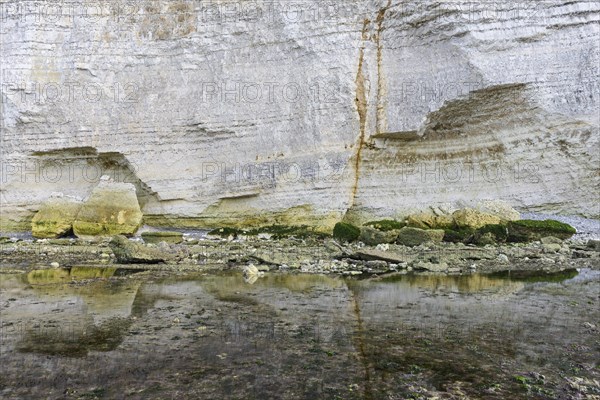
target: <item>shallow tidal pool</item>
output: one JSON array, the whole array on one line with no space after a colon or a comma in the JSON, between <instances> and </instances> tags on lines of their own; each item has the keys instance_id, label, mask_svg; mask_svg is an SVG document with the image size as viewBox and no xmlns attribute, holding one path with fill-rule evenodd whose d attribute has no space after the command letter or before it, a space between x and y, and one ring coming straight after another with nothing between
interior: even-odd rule
<instances>
[{"instance_id":1,"label":"shallow tidal pool","mask_svg":"<svg viewBox=\"0 0 600 400\"><path fill-rule=\"evenodd\" d=\"M173 399L600 399L600 271L570 270L554 275L509 274L454 276L407 275L359 280L317 275L268 274L250 283L238 272L168 276L163 274L112 269L75 268L32 271L21 274L0 274L0 399L44 398Z\"/></svg>"}]
</instances>

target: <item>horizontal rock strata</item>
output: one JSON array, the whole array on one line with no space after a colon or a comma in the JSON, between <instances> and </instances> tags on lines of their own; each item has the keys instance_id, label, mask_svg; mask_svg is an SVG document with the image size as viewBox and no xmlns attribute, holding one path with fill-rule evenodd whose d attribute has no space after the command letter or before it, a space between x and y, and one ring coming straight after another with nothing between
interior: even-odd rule
<instances>
[{"instance_id":1,"label":"horizontal rock strata","mask_svg":"<svg viewBox=\"0 0 600 400\"><path fill-rule=\"evenodd\" d=\"M502 199L521 210L600 217L597 205L599 181L599 3L594 1L503 2L405 2L350 0L323 7L323 1L304 1L292 7L286 2L254 2L251 11L238 1L225 11L226 2L175 1L112 1L102 5L65 1L51 12L46 1L2 2L1 50L2 66L2 175L0 231L29 230L32 217L52 191L87 198L103 174L135 186L141 208L149 224L182 227L307 224L330 230L339 219L371 220L378 216L402 216L422 209L424 204L467 206L484 199Z\"/></svg>"}]
</instances>

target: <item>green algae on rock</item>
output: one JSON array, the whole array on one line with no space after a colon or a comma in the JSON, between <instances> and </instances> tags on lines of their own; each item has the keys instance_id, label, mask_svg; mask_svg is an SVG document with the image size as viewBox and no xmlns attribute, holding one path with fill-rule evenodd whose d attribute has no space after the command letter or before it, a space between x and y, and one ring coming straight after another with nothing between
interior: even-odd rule
<instances>
[{"instance_id":1,"label":"green algae on rock","mask_svg":"<svg viewBox=\"0 0 600 400\"><path fill-rule=\"evenodd\" d=\"M576 229L569 225L555 220L548 219L543 221L535 220L522 220L509 222L508 227L508 241L513 242L528 242L541 239L542 237L553 236L564 240L571 237L576 233Z\"/></svg>"},{"instance_id":2,"label":"green algae on rock","mask_svg":"<svg viewBox=\"0 0 600 400\"><path fill-rule=\"evenodd\" d=\"M141 236L145 243L150 243L157 244L155 243L165 242L171 244L177 244L183 242L183 234L179 232L163 231L155 231L151 232L142 232Z\"/></svg>"},{"instance_id":3,"label":"green algae on rock","mask_svg":"<svg viewBox=\"0 0 600 400\"><path fill-rule=\"evenodd\" d=\"M109 236L120 234L129 236L134 234L142 223L142 213L136 195L135 185L128 183L122 183L107 181L101 181L81 208L73 225L73 230L76 236L84 238L99 236Z\"/></svg>"},{"instance_id":4,"label":"green algae on rock","mask_svg":"<svg viewBox=\"0 0 600 400\"><path fill-rule=\"evenodd\" d=\"M76 217L82 206L81 201L73 198L59 196L61 197L52 197L45 202L33 218L31 224L32 235L36 238L58 238L66 235L70 233Z\"/></svg>"},{"instance_id":5,"label":"green algae on rock","mask_svg":"<svg viewBox=\"0 0 600 400\"><path fill-rule=\"evenodd\" d=\"M438 243L442 241L445 235L445 231L440 229L424 229L409 227L405 227L400 230L396 243L408 246L417 246L424 243L431 242Z\"/></svg>"},{"instance_id":6,"label":"green algae on rock","mask_svg":"<svg viewBox=\"0 0 600 400\"><path fill-rule=\"evenodd\" d=\"M444 229L445 234L444 235L443 241L453 243L464 243L473 235L474 231L473 229L465 228L455 228L453 229Z\"/></svg>"},{"instance_id":7,"label":"green algae on rock","mask_svg":"<svg viewBox=\"0 0 600 400\"><path fill-rule=\"evenodd\" d=\"M263 234L269 235L269 238L279 239L289 237L305 238L310 237L314 237L323 238L330 235L325 234L314 227L305 225L297 226L273 225L249 229L241 229L228 227L224 227L211 230L208 235L227 237L231 236L235 237L242 236L257 236Z\"/></svg>"},{"instance_id":8,"label":"green algae on rock","mask_svg":"<svg viewBox=\"0 0 600 400\"><path fill-rule=\"evenodd\" d=\"M339 222L334 226L333 233L334 238L344 241L349 242L354 241L358 239L360 235L360 229L352 224L341 222Z\"/></svg>"},{"instance_id":9,"label":"green algae on rock","mask_svg":"<svg viewBox=\"0 0 600 400\"><path fill-rule=\"evenodd\" d=\"M221 227L234 229L243 235L245 230L274 227L299 227L306 226L316 233L329 234L334 226L344 215L339 212L318 212L310 205L301 205L274 211L266 211L250 207L239 200L233 199L221 199L219 202L204 209L201 213L195 216L160 215L160 214L145 213L144 221L147 225L155 227L186 229L212 229Z\"/></svg>"},{"instance_id":10,"label":"green algae on rock","mask_svg":"<svg viewBox=\"0 0 600 400\"><path fill-rule=\"evenodd\" d=\"M390 243L394 243L398 236L399 230L395 229L382 231L368 226L364 226L360 228L360 235L358 240L368 245L374 245Z\"/></svg>"},{"instance_id":11,"label":"green algae on rock","mask_svg":"<svg viewBox=\"0 0 600 400\"><path fill-rule=\"evenodd\" d=\"M479 245L494 244L503 243L507 241L508 235L508 231L506 225L496 224L488 224L476 230L471 236L468 241L475 244Z\"/></svg>"}]
</instances>

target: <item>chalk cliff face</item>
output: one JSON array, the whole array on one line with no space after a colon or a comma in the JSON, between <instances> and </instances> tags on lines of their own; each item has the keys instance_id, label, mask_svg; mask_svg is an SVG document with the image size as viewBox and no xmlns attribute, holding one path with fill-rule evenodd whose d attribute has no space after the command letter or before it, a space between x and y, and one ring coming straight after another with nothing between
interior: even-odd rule
<instances>
[{"instance_id":1,"label":"chalk cliff face","mask_svg":"<svg viewBox=\"0 0 600 400\"><path fill-rule=\"evenodd\" d=\"M193 227L245 224L312 224L327 228L343 217L360 220L381 216L400 216L430 205L450 208L487 199L504 199L519 209L600 217L598 206L600 175L599 121L600 3L593 1L504 2L362 1L330 2L316 1L134 1L97 2L1 1L2 146L1 231L28 229L32 215L53 191L85 198L105 175L134 184L147 224Z\"/></svg>"}]
</instances>

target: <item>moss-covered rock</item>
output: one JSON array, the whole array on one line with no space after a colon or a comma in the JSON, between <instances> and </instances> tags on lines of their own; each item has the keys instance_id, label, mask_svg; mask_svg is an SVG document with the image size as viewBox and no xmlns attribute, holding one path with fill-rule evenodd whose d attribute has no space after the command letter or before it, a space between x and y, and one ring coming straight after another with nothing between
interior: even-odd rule
<instances>
[{"instance_id":1,"label":"moss-covered rock","mask_svg":"<svg viewBox=\"0 0 600 400\"><path fill-rule=\"evenodd\" d=\"M478 245L482 245L504 243L507 241L508 233L507 227L501 224L490 224L482 227L478 229L469 237L468 241Z\"/></svg>"},{"instance_id":2,"label":"moss-covered rock","mask_svg":"<svg viewBox=\"0 0 600 400\"><path fill-rule=\"evenodd\" d=\"M145 243L150 243L157 244L155 243L165 242L171 244L177 244L183 242L183 234L179 232L159 231L155 231L151 232L142 232L141 236Z\"/></svg>"},{"instance_id":3,"label":"moss-covered rock","mask_svg":"<svg viewBox=\"0 0 600 400\"><path fill-rule=\"evenodd\" d=\"M73 223L82 206L82 202L73 198L58 196L49 199L43 204L33 218L31 224L32 235L36 238L58 238L67 235L72 232Z\"/></svg>"},{"instance_id":4,"label":"moss-covered rock","mask_svg":"<svg viewBox=\"0 0 600 400\"><path fill-rule=\"evenodd\" d=\"M576 233L576 229L569 225L555 220L542 220L544 221L534 220L522 220L509 222L507 227L508 229L508 241L513 242L528 242L536 240L539 240L544 237L551 236L564 240L570 238Z\"/></svg>"},{"instance_id":5,"label":"moss-covered rock","mask_svg":"<svg viewBox=\"0 0 600 400\"><path fill-rule=\"evenodd\" d=\"M73 230L76 236L86 238L97 236L111 236L119 234L130 236L134 234L141 224L143 215L137 200L135 185L128 183L120 183L108 181L101 181L81 208L73 224Z\"/></svg>"},{"instance_id":6,"label":"moss-covered rock","mask_svg":"<svg viewBox=\"0 0 600 400\"><path fill-rule=\"evenodd\" d=\"M399 230L390 230L382 231L369 226L364 226L360 228L360 235L358 240L368 245L375 246L381 244L391 243L395 242L398 236Z\"/></svg>"},{"instance_id":7,"label":"moss-covered rock","mask_svg":"<svg viewBox=\"0 0 600 400\"><path fill-rule=\"evenodd\" d=\"M299 226L271 225L257 228L247 229L241 229L225 227L215 229L209 232L210 235L225 237L231 236L236 237L240 235L249 236L255 236L261 234L267 234L272 235L272 238L279 239L293 236L299 238L314 237L323 238L329 236L314 227L310 227L305 225Z\"/></svg>"},{"instance_id":8,"label":"moss-covered rock","mask_svg":"<svg viewBox=\"0 0 600 400\"><path fill-rule=\"evenodd\" d=\"M398 237L396 243L401 244L407 246L415 246L429 242L438 243L442 241L445 235L444 230L432 229L425 230L417 228L409 227L405 227L398 231Z\"/></svg>"},{"instance_id":9,"label":"moss-covered rock","mask_svg":"<svg viewBox=\"0 0 600 400\"><path fill-rule=\"evenodd\" d=\"M380 231L384 232L394 230L398 230L402 228L407 225L405 223L394 220L379 220L377 221L371 221L364 224L366 226L372 227Z\"/></svg>"},{"instance_id":10,"label":"moss-covered rock","mask_svg":"<svg viewBox=\"0 0 600 400\"><path fill-rule=\"evenodd\" d=\"M342 222L339 222L334 226L333 233L334 238L344 241L350 242L358 239L360 235L360 229L354 225Z\"/></svg>"},{"instance_id":11,"label":"moss-covered rock","mask_svg":"<svg viewBox=\"0 0 600 400\"><path fill-rule=\"evenodd\" d=\"M247 234L253 235L257 235L263 233L272 235L276 239L284 238L293 236L299 238L304 238L313 236L316 237L324 237L328 235L314 228L305 225L297 226L275 225L270 225L272 226L267 226L250 230Z\"/></svg>"},{"instance_id":12,"label":"moss-covered rock","mask_svg":"<svg viewBox=\"0 0 600 400\"><path fill-rule=\"evenodd\" d=\"M445 234L444 234L443 242L458 243L466 243L473 234L475 230L467 228L456 228L452 229L444 229Z\"/></svg>"}]
</instances>

